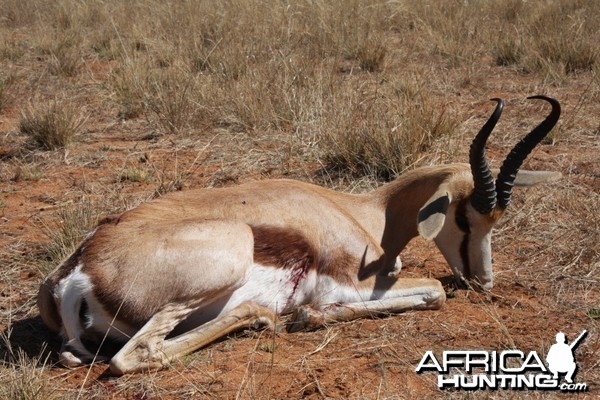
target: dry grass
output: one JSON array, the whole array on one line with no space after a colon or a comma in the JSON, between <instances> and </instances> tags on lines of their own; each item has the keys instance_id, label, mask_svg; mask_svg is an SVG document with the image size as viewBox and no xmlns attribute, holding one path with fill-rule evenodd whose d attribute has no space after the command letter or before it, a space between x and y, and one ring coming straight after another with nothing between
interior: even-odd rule
<instances>
[{"instance_id":1,"label":"dry grass","mask_svg":"<svg viewBox=\"0 0 600 400\"><path fill-rule=\"evenodd\" d=\"M75 250L76 246L80 243L86 233L90 231L97 223L100 216L103 210L92 202L81 201L77 206L62 208L57 211L53 223L42 222L41 229L44 234L49 240L45 247L46 256L44 262L47 268L40 268L43 273L47 273L55 267L60 262Z\"/></svg>"},{"instance_id":2,"label":"dry grass","mask_svg":"<svg viewBox=\"0 0 600 400\"><path fill-rule=\"evenodd\" d=\"M333 171L340 171L353 176L372 176L378 179L390 180L405 170L419 164L427 155L431 153L435 143L456 133L459 123L455 113L445 105L433 101L419 83L420 78L412 76L407 79L394 80L391 89L375 87L369 96L362 97L356 96L356 91L346 90L351 97L338 102L346 107L328 110L327 117L336 119L326 124L332 128L325 133L321 146L326 169Z\"/></svg>"},{"instance_id":3,"label":"dry grass","mask_svg":"<svg viewBox=\"0 0 600 400\"><path fill-rule=\"evenodd\" d=\"M85 120L80 111L74 104L63 100L56 100L48 104L38 104L30 106L27 110L23 112L19 124L19 128L20 132L28 137L34 146L44 150L54 150L64 148L75 140L81 126Z\"/></svg>"},{"instance_id":4,"label":"dry grass","mask_svg":"<svg viewBox=\"0 0 600 400\"><path fill-rule=\"evenodd\" d=\"M600 273L598 171L600 96L600 3L592 0L506 1L376 1L312 2L216 1L36 1L0 0L0 240L0 312L5 339L0 345L0 398L78 398L83 387L90 398L266 397L408 398L473 396L438 392L430 376L417 376L412 372L424 349L506 348L546 350L557 328L573 333L585 326L591 333L576 355L583 363L578 378L597 388L600 383L597 367ZM124 210L142 200L189 187L211 187L267 177L292 177L354 192L368 190L412 167L444 162L465 162L468 142L492 109L488 99L497 95L511 100L487 150L495 167L514 142L544 116L544 107L514 100L538 93L554 94L564 105L563 117L552 139L534 152L526 168L560 170L565 177L561 182L515 193L515 200L494 236L497 288L487 298L448 287L452 296L443 312L410 314L383 320L341 324L329 330L290 336L282 333L235 336L198 353L168 371L116 379L101 377L101 366L84 372L52 369L40 343L48 342L54 355L57 345L36 319L35 296L39 279L71 251L100 214ZM446 276L449 272L438 254L420 241L404 253L406 276ZM551 393L527 393L534 398L552 397ZM487 393L496 398L512 396L504 393ZM65 147L63 152L37 151Z\"/></svg>"},{"instance_id":5,"label":"dry grass","mask_svg":"<svg viewBox=\"0 0 600 400\"><path fill-rule=\"evenodd\" d=\"M1 367L3 372L0 381L0 397L4 399L17 400L31 400L42 399L47 400L57 398L55 394L47 372L48 368L48 360L40 357L29 358L25 352L20 349L16 349L16 354L11 354L12 360L2 362ZM8 343L10 338L2 338Z\"/></svg>"},{"instance_id":6,"label":"dry grass","mask_svg":"<svg viewBox=\"0 0 600 400\"><path fill-rule=\"evenodd\" d=\"M43 177L43 171L39 165L35 163L28 163L18 160L16 160L14 168L14 174L10 180L17 182L22 181L37 181Z\"/></svg>"},{"instance_id":7,"label":"dry grass","mask_svg":"<svg viewBox=\"0 0 600 400\"><path fill-rule=\"evenodd\" d=\"M9 106L14 95L12 92L12 89L17 79L15 75L5 75L3 72L0 76L0 111Z\"/></svg>"}]
</instances>

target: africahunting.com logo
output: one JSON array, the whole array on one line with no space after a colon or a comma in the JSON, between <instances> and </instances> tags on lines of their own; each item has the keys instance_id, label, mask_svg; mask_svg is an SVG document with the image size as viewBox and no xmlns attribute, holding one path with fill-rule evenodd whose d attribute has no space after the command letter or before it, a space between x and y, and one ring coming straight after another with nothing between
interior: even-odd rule
<instances>
[{"instance_id":1,"label":"africahunting.com logo","mask_svg":"<svg viewBox=\"0 0 600 400\"><path fill-rule=\"evenodd\" d=\"M440 360L430 350L425 353L416 369L417 374L433 370L438 373L437 386L442 389L449 388L469 390L525 389L556 390L577 392L587 390L587 383L574 383L574 376L577 371L577 366L574 356L574 351L588 333L585 329L578 337L569 344L564 333L560 332L556 335L556 343L551 346L546 357L546 365L535 350L526 354L520 350L490 351L444 351ZM476 370L485 373L475 373ZM459 373L451 374L454 370Z\"/></svg>"}]
</instances>

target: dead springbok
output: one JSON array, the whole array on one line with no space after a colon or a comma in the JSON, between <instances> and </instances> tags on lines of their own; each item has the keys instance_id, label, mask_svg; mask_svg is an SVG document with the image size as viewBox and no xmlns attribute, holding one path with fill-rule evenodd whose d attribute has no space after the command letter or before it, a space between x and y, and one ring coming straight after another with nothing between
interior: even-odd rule
<instances>
[{"instance_id":1,"label":"dead springbok","mask_svg":"<svg viewBox=\"0 0 600 400\"><path fill-rule=\"evenodd\" d=\"M445 293L439 281L432 279L398 279L400 251L417 234L434 240L457 277L464 277L481 289L492 288L491 231L509 203L516 175L524 159L557 122L561 110L557 100L543 96L531 97L549 102L553 111L509 153L495 181L485 158L485 144L503 109L503 101L497 98L495 111L471 144L470 163L419 168L370 193L359 195L341 193L294 180L265 180L228 188L195 190L169 194L102 222L62 264L42 282L37 301L44 322L64 337L60 359L64 366L72 367L91 362L95 356L83 345L84 340L99 342L104 335L126 343L110 361L110 370L117 374L164 367L171 360L191 352L232 331L249 326L272 324L276 314L295 312L288 327L290 331L317 327L327 322L348 320L384 312L399 312L415 309L439 309L445 301ZM526 185L554 177L553 173L535 174L521 171Z\"/></svg>"}]
</instances>

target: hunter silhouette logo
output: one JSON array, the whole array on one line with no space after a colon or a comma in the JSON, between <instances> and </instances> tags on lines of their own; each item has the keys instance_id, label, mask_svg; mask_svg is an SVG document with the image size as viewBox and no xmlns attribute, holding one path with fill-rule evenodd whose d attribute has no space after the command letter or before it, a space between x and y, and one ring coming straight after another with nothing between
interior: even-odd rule
<instances>
[{"instance_id":1,"label":"hunter silhouette logo","mask_svg":"<svg viewBox=\"0 0 600 400\"><path fill-rule=\"evenodd\" d=\"M565 333L559 332L556 336L556 343L551 346L546 357L547 366L542 360L536 351L531 351L527 354L520 350L489 351L481 350L455 351L444 351L439 361L432 351L426 351L415 371L421 373L428 371L438 371L438 387L442 389L447 388L470 390L494 390L498 389L535 390L559 390L567 392L587 391L587 383L574 383L573 378L578 368L573 353L577 347L587 335L587 330L583 330L581 334L568 345ZM561 374L565 374L565 382L561 383Z\"/></svg>"},{"instance_id":2,"label":"hunter silhouette logo","mask_svg":"<svg viewBox=\"0 0 600 400\"><path fill-rule=\"evenodd\" d=\"M573 352L580 342L587 334L587 330L584 330L571 344L567 344L565 334L560 331L556 336L556 344L552 345L546 358L549 370L553 373L553 378L558 380L558 373L566 373L566 380L569 384L573 383L573 376L576 372L577 366L574 359Z\"/></svg>"}]
</instances>

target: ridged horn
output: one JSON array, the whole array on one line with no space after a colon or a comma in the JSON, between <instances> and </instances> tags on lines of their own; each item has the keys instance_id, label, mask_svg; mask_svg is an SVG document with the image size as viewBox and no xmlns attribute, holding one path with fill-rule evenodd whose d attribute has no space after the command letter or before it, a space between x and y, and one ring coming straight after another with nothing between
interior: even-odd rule
<instances>
[{"instance_id":1,"label":"ridged horn","mask_svg":"<svg viewBox=\"0 0 600 400\"><path fill-rule=\"evenodd\" d=\"M490 99L497 102L495 110L476 136L470 146L469 159L474 182L474 191L471 198L471 203L475 210L482 214L488 214L493 210L496 204L496 193L494 180L485 156L485 146L488 138L494 128L500 117L504 107L504 101L498 98Z\"/></svg>"},{"instance_id":2,"label":"ridged horn","mask_svg":"<svg viewBox=\"0 0 600 400\"><path fill-rule=\"evenodd\" d=\"M559 119L561 111L560 103L555 99L551 97L542 95L528 97L528 99L541 99L550 103L552 107L550 114L515 146L504 161L501 167L496 182L497 206L502 209L505 209L511 201L512 190L517 173L525 159L531 152L546 136L553 128Z\"/></svg>"}]
</instances>

